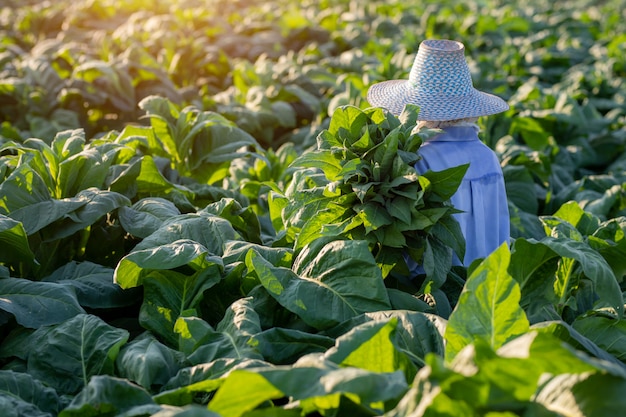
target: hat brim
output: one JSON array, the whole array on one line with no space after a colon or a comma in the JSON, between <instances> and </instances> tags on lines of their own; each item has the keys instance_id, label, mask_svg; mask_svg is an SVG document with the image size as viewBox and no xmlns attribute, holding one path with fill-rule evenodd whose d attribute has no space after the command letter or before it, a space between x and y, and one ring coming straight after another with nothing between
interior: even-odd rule
<instances>
[{"instance_id":1,"label":"hat brim","mask_svg":"<svg viewBox=\"0 0 626 417\"><path fill-rule=\"evenodd\" d=\"M391 80L377 83L370 87L367 94L367 99L370 105L384 108L393 114L400 115L406 104L414 104L421 108L417 119L425 121L442 121L484 116L500 113L509 109L508 104L500 97L487 93L472 88L468 94L458 96L446 94L442 95L425 94L416 89L408 80Z\"/></svg>"}]
</instances>

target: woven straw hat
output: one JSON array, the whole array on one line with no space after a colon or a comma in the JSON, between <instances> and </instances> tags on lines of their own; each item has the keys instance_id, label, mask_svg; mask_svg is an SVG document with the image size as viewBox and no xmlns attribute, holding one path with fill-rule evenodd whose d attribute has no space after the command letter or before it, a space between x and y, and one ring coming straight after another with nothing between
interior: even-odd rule
<instances>
[{"instance_id":1,"label":"woven straw hat","mask_svg":"<svg viewBox=\"0 0 626 417\"><path fill-rule=\"evenodd\" d=\"M490 115L506 111L509 107L505 101L497 96L476 90L473 85L469 68L464 56L465 48L461 42L446 40L424 40L420 45L409 76L408 80L396 80L384 81L373 85L368 89L367 99L370 105L384 108L396 115L400 115L406 104L413 104L420 107L418 119L426 121L440 121L453 120Z\"/></svg>"}]
</instances>

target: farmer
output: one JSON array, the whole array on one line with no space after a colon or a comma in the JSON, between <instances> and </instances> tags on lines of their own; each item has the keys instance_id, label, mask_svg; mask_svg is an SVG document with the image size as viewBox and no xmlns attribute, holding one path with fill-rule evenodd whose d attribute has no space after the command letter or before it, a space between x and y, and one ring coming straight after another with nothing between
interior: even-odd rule
<instances>
[{"instance_id":1,"label":"farmer","mask_svg":"<svg viewBox=\"0 0 626 417\"><path fill-rule=\"evenodd\" d=\"M469 69L464 56L464 44L449 40L425 40L420 45L408 80L389 80L372 85L368 91L367 100L371 105L384 108L396 115L400 115L405 105L410 103L420 107L417 127L440 128L442 132L424 143L418 151L422 158L414 165L419 174L429 170L438 171L468 163L469 167L460 186L451 199L452 206L464 212L453 215L459 223L466 242L466 251L462 264L468 267L474 259L485 257L510 238L510 224L507 200L501 166L495 153L478 138L477 118L506 111L510 106L499 97L476 90L473 86Z\"/></svg>"}]
</instances>

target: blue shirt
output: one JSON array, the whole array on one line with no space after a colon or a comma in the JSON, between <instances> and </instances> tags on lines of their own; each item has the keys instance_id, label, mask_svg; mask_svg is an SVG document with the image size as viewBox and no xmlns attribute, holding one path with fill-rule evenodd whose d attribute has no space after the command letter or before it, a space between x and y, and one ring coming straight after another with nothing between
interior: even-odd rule
<instances>
[{"instance_id":1,"label":"blue shirt","mask_svg":"<svg viewBox=\"0 0 626 417\"><path fill-rule=\"evenodd\" d=\"M478 128L473 126L453 126L443 128L444 132L426 141L418 151L422 158L414 165L419 174L429 170L438 171L468 163L469 167L458 189L451 199L452 206L464 212L453 215L458 222L466 241L466 249L463 265L468 266L473 260L487 256L504 242L510 242L510 223L507 200L502 170L496 154L478 138Z\"/></svg>"}]
</instances>

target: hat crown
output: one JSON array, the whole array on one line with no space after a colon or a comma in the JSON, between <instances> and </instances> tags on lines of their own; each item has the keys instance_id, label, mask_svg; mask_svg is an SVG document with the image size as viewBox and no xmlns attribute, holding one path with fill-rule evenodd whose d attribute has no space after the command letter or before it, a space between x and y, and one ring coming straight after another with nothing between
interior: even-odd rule
<instances>
[{"instance_id":1,"label":"hat crown","mask_svg":"<svg viewBox=\"0 0 626 417\"><path fill-rule=\"evenodd\" d=\"M471 93L473 86L470 72L464 54L464 45L460 42L448 40L426 40L421 43L409 76L409 82L415 88L431 95L454 96L460 96Z\"/></svg>"}]
</instances>

